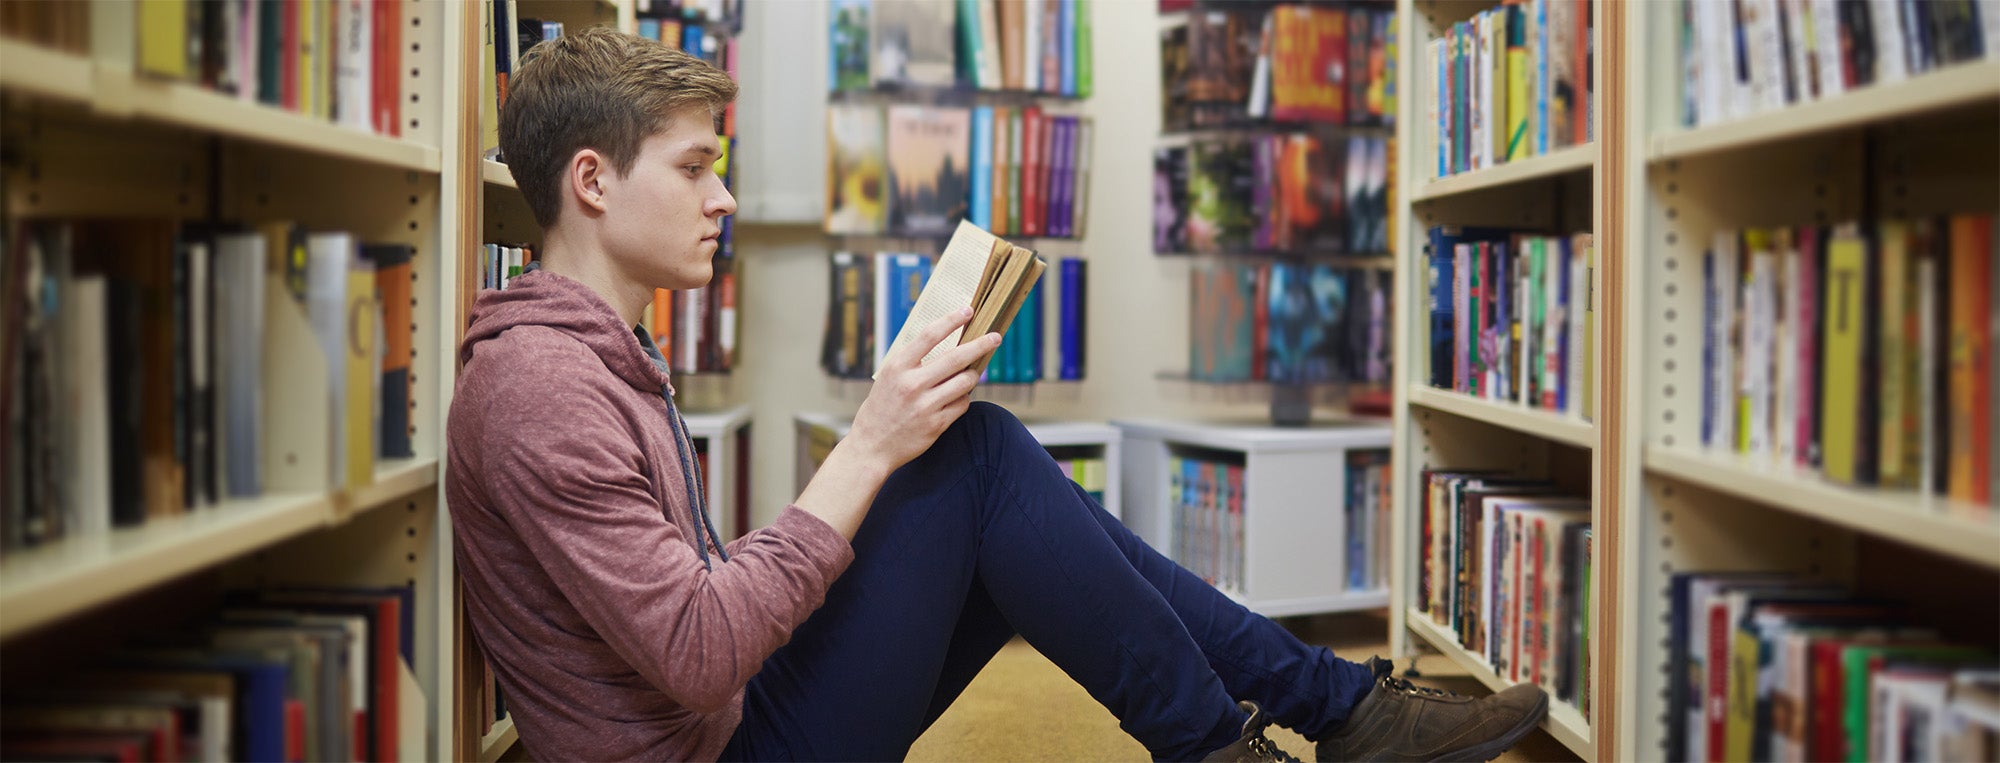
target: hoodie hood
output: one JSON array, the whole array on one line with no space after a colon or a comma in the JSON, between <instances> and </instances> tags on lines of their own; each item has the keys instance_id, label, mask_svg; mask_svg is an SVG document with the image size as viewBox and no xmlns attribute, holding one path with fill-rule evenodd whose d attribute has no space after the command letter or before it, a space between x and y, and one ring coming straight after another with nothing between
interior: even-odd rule
<instances>
[{"instance_id":1,"label":"hoodie hood","mask_svg":"<svg viewBox=\"0 0 2000 763\"><path fill-rule=\"evenodd\" d=\"M608 303L586 285L564 276L538 269L513 278L505 290L482 290L475 303L470 323L459 351L461 364L469 363L483 343L517 327L543 327L570 337L590 348L612 373L636 389L657 394L664 388L671 390L669 374L652 360L633 327L625 325Z\"/></svg>"}]
</instances>

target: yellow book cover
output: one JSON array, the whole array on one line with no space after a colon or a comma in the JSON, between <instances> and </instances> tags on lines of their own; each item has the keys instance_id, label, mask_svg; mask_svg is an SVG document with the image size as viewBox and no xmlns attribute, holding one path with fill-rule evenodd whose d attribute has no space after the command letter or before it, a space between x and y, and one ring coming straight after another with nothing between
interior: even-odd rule
<instances>
[{"instance_id":1,"label":"yellow book cover","mask_svg":"<svg viewBox=\"0 0 2000 763\"><path fill-rule=\"evenodd\" d=\"M1528 53L1524 47L1510 45L1507 51L1507 80L1506 123L1508 138L1507 161L1520 161L1532 156L1532 146L1529 133L1530 89L1532 75ZM1518 20L1518 16L1509 16L1514 20Z\"/></svg>"},{"instance_id":2,"label":"yellow book cover","mask_svg":"<svg viewBox=\"0 0 2000 763\"><path fill-rule=\"evenodd\" d=\"M351 264L347 274L346 304L347 326L344 370L346 402L344 408L344 421L335 424L344 428L345 473L339 477L345 487L352 489L372 485L375 469L374 458L379 437L374 428L379 379L377 350L381 307L377 292L377 278L372 264L361 262Z\"/></svg>"},{"instance_id":3,"label":"yellow book cover","mask_svg":"<svg viewBox=\"0 0 2000 763\"><path fill-rule=\"evenodd\" d=\"M1729 644L1726 694L1725 761L1749 761L1753 759L1754 740L1757 729L1757 707L1761 644L1753 631L1732 626L1733 631Z\"/></svg>"},{"instance_id":4,"label":"yellow book cover","mask_svg":"<svg viewBox=\"0 0 2000 763\"><path fill-rule=\"evenodd\" d=\"M1848 223L1838 227L1828 248L1822 336L1825 342L1822 375L1823 394L1821 415L1822 467L1828 479L1850 483L1855 481L1859 431L1859 374L1865 370L1861 367L1865 309L1866 245L1856 224Z\"/></svg>"},{"instance_id":5,"label":"yellow book cover","mask_svg":"<svg viewBox=\"0 0 2000 763\"><path fill-rule=\"evenodd\" d=\"M188 79L188 8L186 0L156 0L138 3L139 47L139 67L142 72L180 79Z\"/></svg>"}]
</instances>

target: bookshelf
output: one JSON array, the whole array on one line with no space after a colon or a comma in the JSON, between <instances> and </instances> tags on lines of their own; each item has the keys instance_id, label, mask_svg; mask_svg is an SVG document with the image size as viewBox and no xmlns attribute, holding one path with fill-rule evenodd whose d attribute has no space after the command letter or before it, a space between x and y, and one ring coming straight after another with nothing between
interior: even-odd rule
<instances>
[{"instance_id":1,"label":"bookshelf","mask_svg":"<svg viewBox=\"0 0 2000 763\"><path fill-rule=\"evenodd\" d=\"M1467 149L1468 135L1484 142L1491 135L1475 123L1494 120L1515 107L1504 99L1477 108L1488 92L1459 83L1446 101L1467 106L1441 114L1436 43L1449 46L1465 35L1469 68L1481 63L1479 36L1501 29L1500 8L1517 7L1528 17L1538 5L1404 0L1397 3L1398 18L1409 20L1398 29L1398 139L1409 150L1398 153L1397 184L1413 190L1392 205L1400 261L1392 306L1395 316L1394 448L1400 456L1395 467L1390 650L1408 656L1420 645L1440 653L1496 691L1510 684L1481 653L1462 645L1457 631L1422 609L1431 564L1459 564L1444 557L1424 558L1442 538L1427 518L1425 474L1431 470L1489 470L1548 481L1548 496L1590 496L1603 489L1608 449L1602 393L1595 395L1595 409L1572 397L1566 412L1521 404L1513 394L1472 393L1456 375L1452 390L1432 385L1433 278L1442 278L1429 230L1439 226L1490 227L1567 237L1576 232L1594 232L1600 253L1606 223L1598 189L1605 172L1606 93L1601 85L1571 108L1586 111L1595 134L1571 131L1565 146L1551 129L1547 150L1500 160L1493 149ZM1618 759L1593 720L1607 717L1603 633L1591 634L1590 667L1581 678L1592 687L1589 712L1551 692L1550 713L1541 728L1581 759ZM1573 58L1566 64L1575 82L1606 72L1607 44L1603 4L1562 3L1572 23L1588 9L1595 56L1589 69ZM1607 552L1607 503L1589 500L1594 576L1601 581L1616 573L1618 560ZM1587 257L1568 287L1568 310L1580 309L1592 290L1602 294L1602 267L1592 268ZM1606 382L1589 360L1604 357L1599 349L1584 355L1579 374L1566 378L1567 396ZM1507 239L1510 255L1527 260L1535 244ZM1583 243L1573 239L1548 243L1548 252L1575 252ZM1490 78L1499 99L1508 61L1500 60ZM1564 352L1576 353L1586 346L1571 328ZM1537 61L1533 35L1525 36L1528 61ZM1568 55L1551 31L1550 55ZM1440 153L1446 154L1451 173L1440 175ZM1455 352L1468 347L1457 339L1445 342ZM1470 131L1448 143L1449 129ZM1536 106L1531 75L1527 103ZM1451 274L1471 259L1459 257ZM1527 289L1509 291L1517 301Z\"/></svg>"},{"instance_id":2,"label":"bookshelf","mask_svg":"<svg viewBox=\"0 0 2000 763\"><path fill-rule=\"evenodd\" d=\"M1088 377L1082 337L1087 329L1087 245L1092 155L1099 145L1088 105L1094 82L1091 1L1029 5L990 0L949 3L872 3L844 1L822 4L826 19L819 39L825 46L824 181L819 219L828 257L826 322L819 366L831 380L869 380L902 327L960 219L1037 254L1048 266L1012 323L1001 329L1008 337L987 367L982 385L1026 389L1048 383L1076 383ZM833 388L852 393L863 387L836 381ZM782 196L791 184L774 181ZM783 35L782 24L765 32Z\"/></svg>"},{"instance_id":3,"label":"bookshelf","mask_svg":"<svg viewBox=\"0 0 2000 763\"><path fill-rule=\"evenodd\" d=\"M1434 466L1505 469L1589 480L1595 573L1590 650L1591 710L1553 704L1545 730L1581 757L1610 760L1670 760L1686 655L1674 653L1676 578L1714 570L1782 572L1902 606L1899 621L1932 627L1946 640L1990 647L2000 639L1989 591L2000 587L2000 532L1990 504L1828 476L1825 465L1800 462L1797 443L1774 434L1765 446L1704 430L1716 386L1710 284L1703 271L1719 241L1745 241L1731 232L1781 226L1793 232L1856 220L1870 223L1937 215L1990 214L1999 207L2000 70L1992 59L1951 61L1940 48L1926 53L1929 69L1824 97L1811 94L1694 126L1686 126L1684 82L1706 83L1683 63L1683 3L1598 4L1595 34L1594 144L1439 179L1422 140L1400 170L1417 190L1395 212L1410 222L1401 250L1407 259L1425 251L1421 229L1438 224L1540 226L1587 220L1596 237L1593 414L1588 421L1430 388L1421 362L1398 367L1397 432L1399 452L1414 454L1397 472L1398 553L1392 650L1405 654L1411 641L1436 649L1495 689L1505 684L1482 657L1460 646L1456 633L1407 603L1418 581L1417 470ZM1420 271L1399 282L1398 355L1423 359L1430 325ZM1484 8L1477 3L1405 2L1399 6L1424 20L1405 33L1403 52ZM1401 54L1411 93L1424 98L1427 61ZM1939 594L1935 580L1955 580L1972 598ZM1797 237L1771 247L1781 258L1807 243ZM1770 411L1800 400L1773 394ZM1756 394L1730 386L1727 400Z\"/></svg>"},{"instance_id":4,"label":"bookshelf","mask_svg":"<svg viewBox=\"0 0 2000 763\"><path fill-rule=\"evenodd\" d=\"M1348 456L1363 451L1389 452L1390 431L1383 423L1368 421L1332 422L1301 428L1136 419L1112 421L1122 436L1125 463L1120 476L1128 503L1122 520L1148 544L1206 579L1246 608L1273 617L1379 608L1388 604L1388 586L1351 585L1357 567L1370 577L1377 565L1348 557L1353 550L1382 548L1375 538L1385 511L1369 509L1381 504L1352 497L1367 488L1359 471L1349 468ZM1216 511L1186 485L1191 476L1199 484L1211 481L1202 465L1221 464L1241 472L1225 477L1236 489L1215 486L1241 504ZM1348 528L1363 528L1358 538Z\"/></svg>"},{"instance_id":5,"label":"bookshelf","mask_svg":"<svg viewBox=\"0 0 2000 763\"><path fill-rule=\"evenodd\" d=\"M0 118L9 146L4 185L10 257L25 256L25 231L130 232L144 221L171 221L167 236L115 252L114 271L182 258L211 267L188 272L162 303L185 309L202 293L213 307L262 289L263 315L167 331L179 344L164 356L186 365L198 346L215 355L261 357L246 387L205 380L216 397L211 421L188 411L189 398L166 397L184 432L208 431L217 438L153 463L199 479L194 454L233 469L255 462L261 489L194 502L161 489L163 471L141 472L151 507L143 521L102 531L79 526L0 556L0 631L12 688L28 689L95 662L125 642L207 622L225 590L290 586L408 589L411 650L401 670L401 724L385 743L408 759L449 757L450 749L436 733L450 718L448 703L432 702L452 681L452 665L440 656L450 634L450 555L439 487L449 330L456 309L449 297L458 231L450 221L455 113L443 107L464 21L451 2L404 0L368 28L396 31L399 45L381 43L361 60L374 88L393 83L396 135L385 134L390 117L364 127L335 123L336 106L316 116L139 70L140 33L164 32L183 51L190 28L150 29L132 15L137 3L24 4L0 33L0 92L9 103ZM356 429L332 416L327 397L337 366L321 353L304 310L259 266L244 284L223 284L224 244L199 227L204 222L257 224L292 222L302 234L345 231L359 244L394 244L410 247L409 336L408 456L384 456L371 430L363 443L373 466L347 477L329 467ZM250 425L263 436L248 446L223 442L222 411L255 393L264 403ZM71 439L81 427L67 406L9 443L28 450ZM97 512L90 486L63 484L73 496L60 512ZM54 19L83 38L63 42L36 31L35 19ZM376 405L384 398L351 384L348 405ZM150 386L173 387L140 364L128 376ZM66 299L75 287L67 270L49 273ZM244 52L212 41L206 48L237 61ZM225 341L223 330L253 324L257 332ZM329 57L321 98L338 86ZM170 414L156 402L146 402L147 422ZM378 382L382 372L372 358L361 365ZM114 471L112 491L134 487ZM373 326L381 314L357 313L354 319ZM64 248L43 239L41 258Z\"/></svg>"},{"instance_id":6,"label":"bookshelf","mask_svg":"<svg viewBox=\"0 0 2000 763\"><path fill-rule=\"evenodd\" d=\"M519 736L511 718L501 718L480 741L478 758L479 763L497 763L509 752L518 741Z\"/></svg>"},{"instance_id":7,"label":"bookshelf","mask_svg":"<svg viewBox=\"0 0 2000 763\"><path fill-rule=\"evenodd\" d=\"M688 436L694 441L703 470L702 483L706 490L711 519L726 542L750 531L748 465L752 419L750 406L746 404L718 411L684 413Z\"/></svg>"},{"instance_id":8,"label":"bookshelf","mask_svg":"<svg viewBox=\"0 0 2000 763\"><path fill-rule=\"evenodd\" d=\"M1081 484L1101 478L1103 485L1085 484L1086 489L1103 493L1102 506L1113 516L1123 517L1119 475L1123 464L1121 439L1117 429L1104 423L1071 421L1025 421L1025 425L1040 444L1049 449L1060 463L1073 460L1093 462L1080 475L1072 469L1072 477ZM852 418L817 412L801 412L794 415L794 474L797 491L802 493L828 451L848 434Z\"/></svg>"},{"instance_id":9,"label":"bookshelf","mask_svg":"<svg viewBox=\"0 0 2000 763\"><path fill-rule=\"evenodd\" d=\"M1410 404L1502 427L1534 437L1580 448L1591 448L1596 439L1595 427L1588 421L1554 412L1529 408L1521 405L1484 399L1456 392L1424 386L1412 386L1407 393Z\"/></svg>"},{"instance_id":10,"label":"bookshelf","mask_svg":"<svg viewBox=\"0 0 2000 763\"><path fill-rule=\"evenodd\" d=\"M1663 720L1669 698L1651 689L1676 669L1658 623L1637 614L1669 610L1672 574L1709 570L1801 571L1909 607L1903 621L1936 628L1947 640L1985 646L2000 642L1992 596L1936 597L1929 590L1948 578L1958 590L1982 592L2000 580L2000 533L1991 503L1831 476L1832 445L1803 464L1790 450L1807 441L1780 436L1762 453L1710 441L1703 433L1709 324L1703 270L1722 239L1747 229L1803 231L1862 221L1870 279L1885 279L1890 222L1938 215L1993 214L2000 206L2000 115L2000 65L1994 59L1949 61L1938 48L1928 70L1697 126L1683 124L1678 77L1649 68L1679 62L1675 6L1637 7L1626 21L1626 88L1649 96L1632 102L1623 161L1632 170L1619 190L1626 225L1624 265L1635 280L1622 294L1625 331L1610 337L1627 345L1624 394L1637 405L1636 423L1620 431L1636 457L1625 460L1628 577L1616 594L1633 604L1622 628L1634 635L1616 657L1621 672L1635 678L1621 696L1620 757L1659 760L1674 742L1676 726ZM1879 353L1889 351L1880 306L1871 305L1861 343ZM1778 432L1798 400L1774 379ZM1861 376L1879 386L1894 355L1877 355ZM1776 244L1777 261L1804 257L1805 238ZM1971 418L1945 395L1929 405L1952 421ZM1847 419L1888 427L1888 415L1872 405ZM1830 374L1817 363L1793 367L1800 374ZM1902 421L1922 421L1922 407L1901 412ZM1831 421L1824 390L1816 422ZM1880 458L1884 440L1860 448ZM1836 297L1822 285L1820 311ZM1759 356L1730 352L1734 363ZM1921 314L1907 305L1893 316ZM1822 428L1810 440L1835 437ZM1956 331L1947 316L1938 330ZM1784 356L1783 339L1770 352Z\"/></svg>"}]
</instances>

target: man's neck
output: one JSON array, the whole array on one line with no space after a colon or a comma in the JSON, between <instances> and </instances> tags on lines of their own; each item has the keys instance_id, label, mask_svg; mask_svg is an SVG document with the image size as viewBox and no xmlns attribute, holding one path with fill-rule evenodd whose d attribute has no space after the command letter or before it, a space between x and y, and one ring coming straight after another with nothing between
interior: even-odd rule
<instances>
[{"instance_id":1,"label":"man's neck","mask_svg":"<svg viewBox=\"0 0 2000 763\"><path fill-rule=\"evenodd\" d=\"M567 233L561 229L550 229L545 231L542 250L546 253L555 253L544 261L542 269L575 280L589 288L615 310L625 325L637 325L653 296L653 290L620 275L595 242Z\"/></svg>"}]
</instances>

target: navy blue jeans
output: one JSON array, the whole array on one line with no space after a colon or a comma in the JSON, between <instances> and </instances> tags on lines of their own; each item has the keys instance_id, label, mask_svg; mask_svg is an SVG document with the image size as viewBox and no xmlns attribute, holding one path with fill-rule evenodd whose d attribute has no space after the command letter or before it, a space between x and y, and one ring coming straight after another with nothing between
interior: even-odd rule
<instances>
[{"instance_id":1,"label":"navy blue jeans","mask_svg":"<svg viewBox=\"0 0 2000 763\"><path fill-rule=\"evenodd\" d=\"M1275 622L1244 609L1144 543L1066 477L1021 423L999 406L977 402L928 452L891 475L854 540L856 561L830 589L827 600L764 665L747 687L743 721L722 756L726 760L899 760L1007 641L1017 633L1088 691L1157 759L1191 760L1234 741L1245 718L1233 699L1255 699L1280 724L1311 738L1337 726L1372 683L1365 667L1303 643Z\"/></svg>"}]
</instances>

